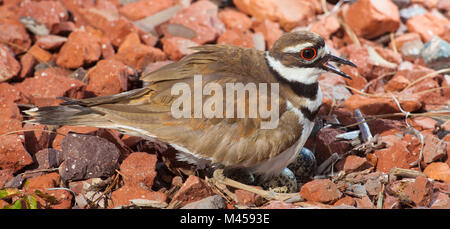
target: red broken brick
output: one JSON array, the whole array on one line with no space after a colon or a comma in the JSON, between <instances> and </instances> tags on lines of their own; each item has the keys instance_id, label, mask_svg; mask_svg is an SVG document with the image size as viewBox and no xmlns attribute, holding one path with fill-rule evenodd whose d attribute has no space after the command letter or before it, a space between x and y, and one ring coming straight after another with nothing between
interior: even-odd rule
<instances>
[{"instance_id":1,"label":"red broken brick","mask_svg":"<svg viewBox=\"0 0 450 229\"><path fill-rule=\"evenodd\" d=\"M340 26L340 24L336 16L332 15L330 15L323 17L319 17L319 20L311 25L310 30L317 33L326 39L329 39L331 35L335 33L339 30Z\"/></svg>"},{"instance_id":2,"label":"red broken brick","mask_svg":"<svg viewBox=\"0 0 450 229\"><path fill-rule=\"evenodd\" d=\"M364 158L357 156L353 155L349 155L344 159L340 161L336 164L336 168L339 170L342 170L346 172L346 173L350 173L356 171L360 171L368 168L372 166L367 162L366 158Z\"/></svg>"},{"instance_id":3,"label":"red broken brick","mask_svg":"<svg viewBox=\"0 0 450 229\"><path fill-rule=\"evenodd\" d=\"M368 115L395 113L400 112L400 110L396 102L392 98L372 97L367 97L355 94L345 101L344 105L347 109L352 110L359 109L363 114ZM421 108L422 104L418 100L417 98L409 97L404 97L396 98L399 102L402 109L410 112L415 111Z\"/></svg>"},{"instance_id":4,"label":"red broken brick","mask_svg":"<svg viewBox=\"0 0 450 229\"><path fill-rule=\"evenodd\" d=\"M233 1L238 9L243 12L249 14L258 19L262 19L266 18L273 21L279 22L282 27L287 31L289 31L298 26L304 26L308 24L313 20L316 11L320 10L320 5L318 10L317 6L318 2L316 1L307 1L285 0L235 0Z\"/></svg>"},{"instance_id":5,"label":"red broken brick","mask_svg":"<svg viewBox=\"0 0 450 229\"><path fill-rule=\"evenodd\" d=\"M371 200L370 200L368 196L365 196L360 199L359 198L355 198L356 202L356 206L357 208L368 209L374 209L375 207Z\"/></svg>"},{"instance_id":6,"label":"red broken brick","mask_svg":"<svg viewBox=\"0 0 450 229\"><path fill-rule=\"evenodd\" d=\"M11 44L11 50L16 54L23 53L29 48L31 44L31 40L23 24L16 20L13 20L0 17L0 43Z\"/></svg>"},{"instance_id":7,"label":"red broken brick","mask_svg":"<svg viewBox=\"0 0 450 229\"><path fill-rule=\"evenodd\" d=\"M426 164L427 162L427 164L445 157L446 155L446 143L441 140L433 135L429 134L425 136L425 141L423 151L423 159Z\"/></svg>"},{"instance_id":8,"label":"red broken brick","mask_svg":"<svg viewBox=\"0 0 450 229\"><path fill-rule=\"evenodd\" d=\"M351 145L350 145L349 141L341 140L336 140L336 135L341 134L346 132L344 131L331 128L323 128L316 134L316 153L317 163L320 164L334 153L342 154L346 152L350 149Z\"/></svg>"},{"instance_id":9,"label":"red broken brick","mask_svg":"<svg viewBox=\"0 0 450 229\"><path fill-rule=\"evenodd\" d=\"M180 37L171 37L169 38L165 38L161 39L161 41L163 45L163 49L165 53L166 53L170 60L177 61L186 56L196 51L189 48L198 46L200 45L193 41L186 38Z\"/></svg>"},{"instance_id":10,"label":"red broken brick","mask_svg":"<svg viewBox=\"0 0 450 229\"><path fill-rule=\"evenodd\" d=\"M393 43L394 41L397 49L397 50L401 50L404 44L411 42L417 41L421 41L421 38L419 34L417 33L412 32L410 33L406 33L395 38L393 42L392 40L389 45L390 48L393 48Z\"/></svg>"},{"instance_id":11,"label":"red broken brick","mask_svg":"<svg viewBox=\"0 0 450 229\"><path fill-rule=\"evenodd\" d=\"M298 207L290 203L286 203L282 201L272 201L270 202L259 209L293 209L298 208Z\"/></svg>"},{"instance_id":12,"label":"red broken brick","mask_svg":"<svg viewBox=\"0 0 450 229\"><path fill-rule=\"evenodd\" d=\"M441 192L435 192L433 196L433 199L430 206L431 209L450 209L450 198L448 194L445 194Z\"/></svg>"},{"instance_id":13,"label":"red broken brick","mask_svg":"<svg viewBox=\"0 0 450 229\"><path fill-rule=\"evenodd\" d=\"M421 37L423 41L427 42L434 36L443 36L449 30L446 30L446 26L450 23L448 19L439 17L430 12L422 15L418 15L411 18L407 21L406 25L409 31L412 32L418 33Z\"/></svg>"},{"instance_id":14,"label":"red broken brick","mask_svg":"<svg viewBox=\"0 0 450 229\"><path fill-rule=\"evenodd\" d=\"M144 0L140 1L137 1L129 3L123 6L119 9L120 14L124 15L124 16L133 21L145 18L174 5L177 2L174 0L163 0L165 1L157 0Z\"/></svg>"},{"instance_id":15,"label":"red broken brick","mask_svg":"<svg viewBox=\"0 0 450 229\"><path fill-rule=\"evenodd\" d=\"M135 185L141 187L151 188L154 180L157 174L155 168L156 170L156 165L157 159L156 155L143 152L136 152L130 154L122 163L120 167L120 171L123 176L124 181L126 185Z\"/></svg>"},{"instance_id":16,"label":"red broken brick","mask_svg":"<svg viewBox=\"0 0 450 229\"><path fill-rule=\"evenodd\" d=\"M99 59L101 55L101 49L100 42L99 38L92 34L88 32L82 31L75 31L70 34L66 43L62 47L60 51L57 59L56 64L62 67L69 68L77 68L82 66L85 64L89 64L93 63Z\"/></svg>"},{"instance_id":17,"label":"red broken brick","mask_svg":"<svg viewBox=\"0 0 450 229\"><path fill-rule=\"evenodd\" d=\"M437 127L438 123L437 121L429 117L416 117L418 118L414 118L412 122L410 122L411 125L418 130L422 130L429 129L433 130Z\"/></svg>"},{"instance_id":18,"label":"red broken brick","mask_svg":"<svg viewBox=\"0 0 450 229\"><path fill-rule=\"evenodd\" d=\"M446 143L446 146L447 158L445 162L450 166L450 134L447 134L446 137L445 136L442 140Z\"/></svg>"},{"instance_id":19,"label":"red broken brick","mask_svg":"<svg viewBox=\"0 0 450 229\"><path fill-rule=\"evenodd\" d=\"M14 54L8 47L2 44L0 44L0 70L1 68L0 75L0 82L6 81L18 75L21 67L20 66L19 62L15 59Z\"/></svg>"},{"instance_id":20,"label":"red broken brick","mask_svg":"<svg viewBox=\"0 0 450 229\"><path fill-rule=\"evenodd\" d=\"M398 198L387 194L386 195L384 198L383 205L383 209L398 209L400 208L400 204Z\"/></svg>"},{"instance_id":21,"label":"red broken brick","mask_svg":"<svg viewBox=\"0 0 450 229\"><path fill-rule=\"evenodd\" d=\"M401 91L402 90L408 86L411 82L405 77L401 75L396 75L384 86L384 90L387 92Z\"/></svg>"},{"instance_id":22,"label":"red broken brick","mask_svg":"<svg viewBox=\"0 0 450 229\"><path fill-rule=\"evenodd\" d=\"M28 54L30 54L39 62L49 62L52 58L52 54L43 49L38 46L40 45L35 44L28 50Z\"/></svg>"},{"instance_id":23,"label":"red broken brick","mask_svg":"<svg viewBox=\"0 0 450 229\"><path fill-rule=\"evenodd\" d=\"M119 15L112 14L106 10L102 9L92 8L83 8L79 10L82 20L85 24L93 27L102 31L105 36L109 39L114 46L118 47L124 41L125 37L132 33L137 32L137 29L132 22L123 17L119 17Z\"/></svg>"},{"instance_id":24,"label":"red broken brick","mask_svg":"<svg viewBox=\"0 0 450 229\"><path fill-rule=\"evenodd\" d=\"M172 201L176 201L181 202L181 207L189 203L197 201L210 196L214 194L210 187L202 180L199 177L192 175L188 177L188 178L178 192L173 196Z\"/></svg>"},{"instance_id":25,"label":"red broken brick","mask_svg":"<svg viewBox=\"0 0 450 229\"><path fill-rule=\"evenodd\" d=\"M377 157L377 165L376 167L377 171L389 172L391 168L395 167L402 168L409 168L407 160L409 152L406 147L406 143L399 138L397 138L394 142L392 146L386 149L378 150L374 153Z\"/></svg>"},{"instance_id":26,"label":"red broken brick","mask_svg":"<svg viewBox=\"0 0 450 229\"><path fill-rule=\"evenodd\" d=\"M47 190L47 188L54 188L60 186L60 175L57 173L51 173L39 176L28 179L25 184L24 188L27 193L33 193L37 190L48 195L55 197L56 201L55 203L49 203L41 197L34 195L36 198L40 206L45 206L49 204L51 209L70 209L72 206L72 201L73 195L69 191L65 190Z\"/></svg>"},{"instance_id":27,"label":"red broken brick","mask_svg":"<svg viewBox=\"0 0 450 229\"><path fill-rule=\"evenodd\" d=\"M280 28L280 26L278 23L271 21L268 19L258 19L253 21L252 27L256 34L258 32L263 34L267 45L267 49L270 49L274 44L277 39L282 36L283 32Z\"/></svg>"},{"instance_id":28,"label":"red broken brick","mask_svg":"<svg viewBox=\"0 0 450 229\"><path fill-rule=\"evenodd\" d=\"M221 35L218 39L217 44L231 45L235 46L239 46L247 48L253 48L254 46L253 36L251 32L250 31L234 30L227 30L226 32Z\"/></svg>"},{"instance_id":29,"label":"red broken brick","mask_svg":"<svg viewBox=\"0 0 450 229\"><path fill-rule=\"evenodd\" d=\"M434 162L430 164L425 168L424 172L427 176L428 177L435 180L440 180L445 182L450 183L450 169L449 165L443 162Z\"/></svg>"},{"instance_id":30,"label":"red broken brick","mask_svg":"<svg viewBox=\"0 0 450 229\"><path fill-rule=\"evenodd\" d=\"M70 73L69 71L59 68L46 68L35 72L35 76L31 78L27 78L22 82L16 85L16 88L26 96L30 98L32 103L38 106L43 106L58 105L62 100L57 99L57 97L63 97L80 98L84 97L85 84L78 80L67 77Z\"/></svg>"},{"instance_id":31,"label":"red broken brick","mask_svg":"<svg viewBox=\"0 0 450 229\"><path fill-rule=\"evenodd\" d=\"M387 49L383 49L383 51L378 53L376 49L370 46L358 46L354 44L351 44L339 50L343 54L347 54L349 60L356 64L358 67L357 69L360 75L367 79L369 81L393 72L397 70L397 63L392 63L388 60L382 61L378 60L381 58L375 58L374 55L378 54L382 59L386 58L379 53L383 53Z\"/></svg>"},{"instance_id":32,"label":"red broken brick","mask_svg":"<svg viewBox=\"0 0 450 229\"><path fill-rule=\"evenodd\" d=\"M340 199L333 204L335 206L346 205L351 206L355 206L355 202L354 198L353 198L349 196L345 196L345 197Z\"/></svg>"},{"instance_id":33,"label":"red broken brick","mask_svg":"<svg viewBox=\"0 0 450 229\"><path fill-rule=\"evenodd\" d=\"M23 128L24 130L28 130L29 131L24 131L25 142L25 146L28 152L33 155L40 150L50 147L50 143L52 139L52 134L48 132L48 130L47 126L38 124L32 124L26 123Z\"/></svg>"},{"instance_id":34,"label":"red broken brick","mask_svg":"<svg viewBox=\"0 0 450 229\"><path fill-rule=\"evenodd\" d=\"M112 192L111 199L112 204L107 207L111 208L118 207L118 206L125 205L130 205L131 201L129 200L138 199L143 199L157 201L162 202L166 202L167 200L167 195L161 192L158 192L152 191L138 187L134 186L125 185L120 188Z\"/></svg>"},{"instance_id":35,"label":"red broken brick","mask_svg":"<svg viewBox=\"0 0 450 229\"><path fill-rule=\"evenodd\" d=\"M34 70L34 66L37 64L37 60L34 57L34 56L28 53L26 53L20 57L20 63L22 67L21 70L20 74L20 78L23 78L31 76Z\"/></svg>"},{"instance_id":36,"label":"red broken brick","mask_svg":"<svg viewBox=\"0 0 450 229\"><path fill-rule=\"evenodd\" d=\"M345 66L341 66L340 69L347 74L352 78L351 80L346 78L344 79L347 85L356 89L360 90L364 88L368 82L367 82L366 78L365 78L359 74L358 69L352 67L347 65L343 65Z\"/></svg>"},{"instance_id":37,"label":"red broken brick","mask_svg":"<svg viewBox=\"0 0 450 229\"><path fill-rule=\"evenodd\" d=\"M354 4L349 7L344 13L344 20L357 35L365 38L372 39L389 32L395 32L399 27L401 23L398 8L392 1L388 0L380 0L376 1L368 0L359 0Z\"/></svg>"},{"instance_id":38,"label":"red broken brick","mask_svg":"<svg viewBox=\"0 0 450 229\"><path fill-rule=\"evenodd\" d=\"M342 195L342 194L334 183L327 179L322 179L318 180L314 180L303 185L300 192L301 196L305 199L309 201L314 201L318 202L325 203L333 202L339 199Z\"/></svg>"},{"instance_id":39,"label":"red broken brick","mask_svg":"<svg viewBox=\"0 0 450 229\"><path fill-rule=\"evenodd\" d=\"M27 1L22 4L20 9L18 13L20 17L30 17L36 20L37 22L45 24L48 29L51 30L53 26L63 21L65 21L69 18L69 14L61 2L57 1L39 1L41 2L33 1Z\"/></svg>"},{"instance_id":40,"label":"red broken brick","mask_svg":"<svg viewBox=\"0 0 450 229\"><path fill-rule=\"evenodd\" d=\"M407 185L403 192L408 198L410 200L417 206L429 206L432 196L432 185L427 179L425 176L421 175L416 178L414 182Z\"/></svg>"},{"instance_id":41,"label":"red broken brick","mask_svg":"<svg viewBox=\"0 0 450 229\"><path fill-rule=\"evenodd\" d=\"M92 92L97 96L103 96L117 94L127 90L128 75L132 74L132 71L126 65L119 61L115 60L102 60L97 63L95 67L91 68L87 73L89 77L89 82L86 90Z\"/></svg>"},{"instance_id":42,"label":"red broken brick","mask_svg":"<svg viewBox=\"0 0 450 229\"><path fill-rule=\"evenodd\" d=\"M130 33L123 42L120 46L116 55L115 54L115 59L119 60L125 64L129 65L140 71L144 69L146 65L153 62L166 60L166 55L160 49L148 46L141 43L138 33Z\"/></svg>"},{"instance_id":43,"label":"red broken brick","mask_svg":"<svg viewBox=\"0 0 450 229\"><path fill-rule=\"evenodd\" d=\"M201 0L195 2L188 7L181 10L174 16L170 19L169 24L178 24L186 27L192 30L196 33L192 40L197 43L202 44L215 40L220 34L224 32L225 27L218 17L218 6L209 1ZM172 35L166 31L165 35L170 37Z\"/></svg>"},{"instance_id":44,"label":"red broken brick","mask_svg":"<svg viewBox=\"0 0 450 229\"><path fill-rule=\"evenodd\" d=\"M243 13L238 11L231 8L227 8L225 9L220 11L218 15L218 16L224 23L228 30L229 29L240 30L245 31L249 29L252 25L252 21L248 16Z\"/></svg>"},{"instance_id":45,"label":"red broken brick","mask_svg":"<svg viewBox=\"0 0 450 229\"><path fill-rule=\"evenodd\" d=\"M44 175L35 177L28 179L24 188L27 191L32 191L32 192L37 189L44 191L44 189L48 188L52 188L56 187L60 185L60 176L58 173L54 172L53 173L49 173Z\"/></svg>"},{"instance_id":46,"label":"red broken brick","mask_svg":"<svg viewBox=\"0 0 450 229\"><path fill-rule=\"evenodd\" d=\"M18 107L17 104L10 100L6 100L6 99L0 97L0 110L3 112L0 112L0 135L19 130L23 129L22 128L22 116Z\"/></svg>"},{"instance_id":47,"label":"red broken brick","mask_svg":"<svg viewBox=\"0 0 450 229\"><path fill-rule=\"evenodd\" d=\"M33 162L31 155L27 152L23 145L23 135L10 134L12 135L4 135L0 136L0 170L7 169L11 170L16 172L28 165L32 164Z\"/></svg>"}]
</instances>

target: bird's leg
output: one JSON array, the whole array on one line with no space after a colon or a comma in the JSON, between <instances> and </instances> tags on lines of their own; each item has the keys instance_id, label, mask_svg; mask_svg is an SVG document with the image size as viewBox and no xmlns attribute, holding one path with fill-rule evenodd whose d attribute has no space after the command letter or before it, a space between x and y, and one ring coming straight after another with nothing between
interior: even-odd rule
<instances>
[{"instance_id":1,"label":"bird's leg","mask_svg":"<svg viewBox=\"0 0 450 229\"><path fill-rule=\"evenodd\" d=\"M226 177L224 174L224 170L222 169L218 169L214 171L213 175L213 179L218 182L232 187L235 188L245 190L259 195L269 200L286 200L294 197L300 194L296 193L286 194L276 193L271 191L267 191L256 188L252 186L241 183Z\"/></svg>"}]
</instances>

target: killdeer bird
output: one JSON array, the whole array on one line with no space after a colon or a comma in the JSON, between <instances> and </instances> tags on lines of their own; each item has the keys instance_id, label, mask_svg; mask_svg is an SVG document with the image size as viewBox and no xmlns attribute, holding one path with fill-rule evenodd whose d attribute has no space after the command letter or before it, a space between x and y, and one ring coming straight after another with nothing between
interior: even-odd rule
<instances>
[{"instance_id":1,"label":"killdeer bird","mask_svg":"<svg viewBox=\"0 0 450 229\"><path fill-rule=\"evenodd\" d=\"M328 71L347 78L351 77L329 63L335 62L356 67L353 63L331 54L322 37L315 33L307 31L284 33L268 52L238 47L219 45L207 45L195 48L196 52L175 63L170 64L150 73L141 76L141 80L147 84L144 88L133 90L115 95L76 100L65 98L66 102L58 106L44 107L27 110L26 113L33 117L29 122L52 125L63 125L86 126L115 129L127 134L166 142L179 151L178 159L199 165L219 165L232 168L245 168L264 177L270 177L279 174L296 158L310 134L314 124L314 119L322 102L322 95L318 82L319 74ZM278 107L270 107L279 111L278 125L273 128L260 128L264 117L250 117L248 111L242 118L216 117L173 117L171 107L181 94L174 95L171 88L178 83L184 83L194 90L194 75L202 75L202 85L213 82L224 87L228 83L258 84L263 83L279 85ZM235 99L232 103L243 103L248 106L253 97L263 96L259 90L256 95L250 93L242 100ZM203 99L213 96L202 94Z\"/></svg>"}]
</instances>

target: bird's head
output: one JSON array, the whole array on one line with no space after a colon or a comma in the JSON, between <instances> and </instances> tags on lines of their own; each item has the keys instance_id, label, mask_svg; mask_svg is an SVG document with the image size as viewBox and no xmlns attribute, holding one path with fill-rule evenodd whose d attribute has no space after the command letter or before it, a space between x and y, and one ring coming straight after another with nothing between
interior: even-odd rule
<instances>
[{"instance_id":1,"label":"bird's head","mask_svg":"<svg viewBox=\"0 0 450 229\"><path fill-rule=\"evenodd\" d=\"M353 63L337 56L332 55L327 47L323 38L319 35L313 32L307 31L298 31L294 32L290 32L283 35L275 42L273 46L266 54L266 58L268 63L273 70L277 71L279 75L290 81L296 81L306 84L315 83L322 72L332 72L344 77L351 79L351 77L336 67L330 64L330 61L355 67L357 66Z\"/></svg>"}]
</instances>

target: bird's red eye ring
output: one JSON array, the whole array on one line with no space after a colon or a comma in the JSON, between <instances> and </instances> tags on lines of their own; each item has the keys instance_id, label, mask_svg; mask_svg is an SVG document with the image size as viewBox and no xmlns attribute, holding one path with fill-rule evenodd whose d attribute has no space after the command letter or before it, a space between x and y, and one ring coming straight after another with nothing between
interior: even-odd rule
<instances>
[{"instance_id":1,"label":"bird's red eye ring","mask_svg":"<svg viewBox=\"0 0 450 229\"><path fill-rule=\"evenodd\" d=\"M311 47L310 48L306 48L302 50L300 54L303 59L308 61L314 59L317 55L316 49Z\"/></svg>"}]
</instances>

